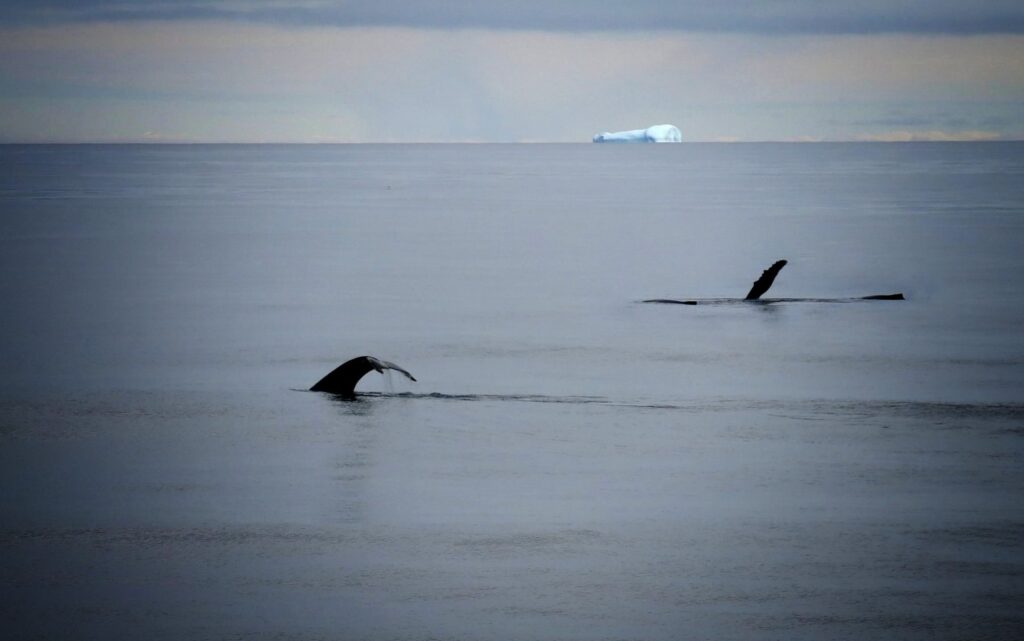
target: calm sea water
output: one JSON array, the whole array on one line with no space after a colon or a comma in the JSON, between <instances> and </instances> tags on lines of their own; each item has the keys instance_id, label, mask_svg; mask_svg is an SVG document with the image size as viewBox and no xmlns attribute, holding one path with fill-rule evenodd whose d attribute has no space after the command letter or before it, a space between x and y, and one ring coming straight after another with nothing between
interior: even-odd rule
<instances>
[{"instance_id":1,"label":"calm sea water","mask_svg":"<svg viewBox=\"0 0 1024 641\"><path fill-rule=\"evenodd\" d=\"M957 144L158 146L0 146L0 616L14 638L283 639L1019 639L1024 625L1024 143ZM789 260L768 297L839 298L903 291L907 301L662 306L638 303L647 298L742 297L762 269L781 257ZM348 403L304 390L342 361L362 353L392 360L415 373L418 383L371 374L360 385L364 398Z\"/></svg>"}]
</instances>

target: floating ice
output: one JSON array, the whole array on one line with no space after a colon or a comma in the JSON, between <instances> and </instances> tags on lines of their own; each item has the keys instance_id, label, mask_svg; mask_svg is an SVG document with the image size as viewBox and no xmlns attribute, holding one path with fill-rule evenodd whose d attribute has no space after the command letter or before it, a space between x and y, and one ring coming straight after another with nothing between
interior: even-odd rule
<instances>
[{"instance_id":1,"label":"floating ice","mask_svg":"<svg viewBox=\"0 0 1024 641\"><path fill-rule=\"evenodd\" d=\"M677 127L667 124L663 124L642 129L619 132L606 132L594 136L592 141L596 143L607 142L639 143L652 142L681 142L681 133Z\"/></svg>"}]
</instances>

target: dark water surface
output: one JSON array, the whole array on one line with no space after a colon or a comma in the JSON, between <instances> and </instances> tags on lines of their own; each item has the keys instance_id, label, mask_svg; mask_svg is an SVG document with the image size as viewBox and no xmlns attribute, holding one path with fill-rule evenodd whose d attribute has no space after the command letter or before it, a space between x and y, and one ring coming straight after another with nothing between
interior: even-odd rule
<instances>
[{"instance_id":1,"label":"dark water surface","mask_svg":"<svg viewBox=\"0 0 1024 641\"><path fill-rule=\"evenodd\" d=\"M10 639L1020 639L1024 627L1024 143L721 145L0 146L0 591L0 618ZM370 353L409 368L420 382L369 375L356 403L302 391L347 357ZM742 297L760 271L779 258L789 259L770 296L846 301L705 305L643 305L638 300ZM907 301L849 301L850 296L904 292Z\"/></svg>"}]
</instances>

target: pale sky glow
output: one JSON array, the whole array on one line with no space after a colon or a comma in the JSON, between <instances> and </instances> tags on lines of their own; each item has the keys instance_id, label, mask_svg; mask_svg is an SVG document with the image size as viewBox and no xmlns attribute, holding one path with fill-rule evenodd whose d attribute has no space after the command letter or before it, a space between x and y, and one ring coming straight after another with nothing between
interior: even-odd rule
<instances>
[{"instance_id":1,"label":"pale sky glow","mask_svg":"<svg viewBox=\"0 0 1024 641\"><path fill-rule=\"evenodd\" d=\"M811 5L766 2L776 11L763 25L742 12L703 11L708 27L600 29L568 28L563 12L548 11L522 29L516 15L479 9L506 5L475 3L471 28L438 26L442 18L457 22L451 8L383 24L401 3L382 3L375 19L347 19L329 3L213 2L173 5L162 3L45 3L42 14L29 3L0 4L0 142L277 142L588 141L595 132L676 123L687 141L1024 139L1024 36L1013 23L1012 5L993 3L993 11L973 17L978 26L1003 14L1009 26L962 33L942 26L957 5L938 2L935 14L898 14L901 29L872 28L881 14L867 10L785 14L781 9ZM906 5L922 13L928 6L912 2ZM327 25L307 24L318 14ZM235 13L263 12L240 20ZM835 26L849 21L848 34ZM658 2L640 4L653 12Z\"/></svg>"}]
</instances>

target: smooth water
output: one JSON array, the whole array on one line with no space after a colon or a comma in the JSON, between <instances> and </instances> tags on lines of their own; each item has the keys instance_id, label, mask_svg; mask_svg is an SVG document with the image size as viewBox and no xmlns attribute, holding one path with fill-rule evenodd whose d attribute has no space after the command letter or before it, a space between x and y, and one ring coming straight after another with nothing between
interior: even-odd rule
<instances>
[{"instance_id":1,"label":"smooth water","mask_svg":"<svg viewBox=\"0 0 1024 641\"><path fill-rule=\"evenodd\" d=\"M282 639L1018 639L1024 627L1024 143L951 144L160 146L0 146L0 561L0 618L13 638ZM670 306L638 303L641 299L742 297L763 268L782 257L790 260L767 297L837 298L903 292L908 301ZM341 361L364 353L392 360L419 378L367 376L355 403L303 391Z\"/></svg>"}]
</instances>

